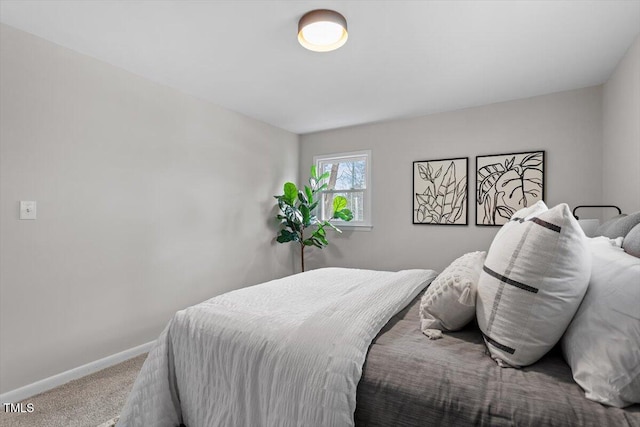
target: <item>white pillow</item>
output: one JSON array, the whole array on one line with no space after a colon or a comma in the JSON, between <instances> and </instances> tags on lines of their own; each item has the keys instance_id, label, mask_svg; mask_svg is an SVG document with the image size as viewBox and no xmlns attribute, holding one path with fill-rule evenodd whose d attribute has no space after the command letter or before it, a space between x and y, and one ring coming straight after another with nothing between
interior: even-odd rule
<instances>
[{"instance_id":1,"label":"white pillow","mask_svg":"<svg viewBox=\"0 0 640 427\"><path fill-rule=\"evenodd\" d=\"M591 259L585 235L565 203L522 222L514 221L504 225L505 230L494 238L479 280L476 310L477 319L491 356L502 366L522 367L534 363L558 342L576 311L587 289L591 266Z\"/></svg>"},{"instance_id":2,"label":"white pillow","mask_svg":"<svg viewBox=\"0 0 640 427\"><path fill-rule=\"evenodd\" d=\"M594 252L593 247L594 244L598 245L602 244L603 245L615 246L613 247L621 248L623 244L623 237L618 237L614 239L603 236L598 236L594 237L588 237L587 240L589 244L591 254L593 255ZM593 265L592 270L593 272Z\"/></svg>"},{"instance_id":3,"label":"white pillow","mask_svg":"<svg viewBox=\"0 0 640 427\"><path fill-rule=\"evenodd\" d=\"M539 215L544 212L545 212L549 209L544 202L541 200L535 203L534 205L520 209L512 215L510 220L501 227L496 234L494 238L496 238L516 224L521 223L531 218Z\"/></svg>"},{"instance_id":4,"label":"white pillow","mask_svg":"<svg viewBox=\"0 0 640 427\"><path fill-rule=\"evenodd\" d=\"M536 216L542 213L547 211L548 209L547 205L541 200L535 203L535 204L528 207L523 208L519 210L512 215L511 220L527 220L534 216Z\"/></svg>"},{"instance_id":5,"label":"white pillow","mask_svg":"<svg viewBox=\"0 0 640 427\"><path fill-rule=\"evenodd\" d=\"M430 337L428 330L436 329L442 331L453 331L461 329L475 317L475 306L477 282L486 256L486 252L473 252L464 255L455 260L441 273L435 279L426 290L421 300L420 308L421 330Z\"/></svg>"},{"instance_id":6,"label":"white pillow","mask_svg":"<svg viewBox=\"0 0 640 427\"><path fill-rule=\"evenodd\" d=\"M584 390L587 398L610 406L623 407L640 402L640 259L629 255L604 237L600 239L590 239L589 245L593 256L592 274L588 290L581 305L561 341L563 353L572 370L574 379Z\"/></svg>"}]
</instances>

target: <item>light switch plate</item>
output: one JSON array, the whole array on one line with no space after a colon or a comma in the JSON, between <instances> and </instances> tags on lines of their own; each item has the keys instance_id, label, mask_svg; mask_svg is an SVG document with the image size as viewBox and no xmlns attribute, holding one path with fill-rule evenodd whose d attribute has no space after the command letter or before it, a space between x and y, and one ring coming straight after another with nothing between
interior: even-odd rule
<instances>
[{"instance_id":1,"label":"light switch plate","mask_svg":"<svg viewBox=\"0 0 640 427\"><path fill-rule=\"evenodd\" d=\"M20 220L36 220L36 201L20 201Z\"/></svg>"}]
</instances>

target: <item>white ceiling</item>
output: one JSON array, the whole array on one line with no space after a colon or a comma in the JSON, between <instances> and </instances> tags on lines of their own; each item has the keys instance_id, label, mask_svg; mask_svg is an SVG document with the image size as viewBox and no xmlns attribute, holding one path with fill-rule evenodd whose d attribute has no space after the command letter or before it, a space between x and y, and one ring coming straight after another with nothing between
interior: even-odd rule
<instances>
[{"instance_id":1,"label":"white ceiling","mask_svg":"<svg viewBox=\"0 0 640 427\"><path fill-rule=\"evenodd\" d=\"M556 1L195 1L78 1L26 1L0 0L0 21L125 69L149 79L288 130L303 133L370 122L421 115L600 84L606 80L640 30L640 0ZM314 53L301 48L296 39L297 21L306 11L318 8L339 10L348 20L349 40L341 49L328 53Z\"/></svg>"}]
</instances>

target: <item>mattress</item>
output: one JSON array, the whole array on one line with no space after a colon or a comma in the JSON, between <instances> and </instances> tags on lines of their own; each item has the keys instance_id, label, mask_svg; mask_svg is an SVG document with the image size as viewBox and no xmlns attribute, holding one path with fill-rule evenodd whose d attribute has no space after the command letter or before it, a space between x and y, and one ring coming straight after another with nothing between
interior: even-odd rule
<instances>
[{"instance_id":1,"label":"mattress","mask_svg":"<svg viewBox=\"0 0 640 427\"><path fill-rule=\"evenodd\" d=\"M446 333L444 339L430 340L421 333L418 310L420 297L417 297L409 306L394 316L380 332L370 347L357 390L356 426L451 426L474 425L501 426L640 426L640 404L622 409L604 406L585 398L583 390L574 382L569 366L565 362L558 348L553 349L538 362L523 369L502 369L488 356L478 326L473 324L458 332Z\"/></svg>"}]
</instances>

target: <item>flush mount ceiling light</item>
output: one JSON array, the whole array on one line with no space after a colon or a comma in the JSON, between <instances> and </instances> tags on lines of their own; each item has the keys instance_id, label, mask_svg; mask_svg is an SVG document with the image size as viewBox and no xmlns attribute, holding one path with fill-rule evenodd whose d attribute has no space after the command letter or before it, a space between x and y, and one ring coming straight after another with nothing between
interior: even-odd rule
<instances>
[{"instance_id":1,"label":"flush mount ceiling light","mask_svg":"<svg viewBox=\"0 0 640 427\"><path fill-rule=\"evenodd\" d=\"M323 9L318 9L307 13L299 20L298 29L298 40L301 45L307 49L318 52L326 52L338 49L346 43L348 36L346 19L339 13L331 10Z\"/></svg>"}]
</instances>

